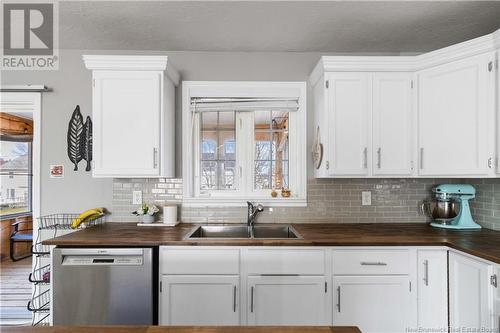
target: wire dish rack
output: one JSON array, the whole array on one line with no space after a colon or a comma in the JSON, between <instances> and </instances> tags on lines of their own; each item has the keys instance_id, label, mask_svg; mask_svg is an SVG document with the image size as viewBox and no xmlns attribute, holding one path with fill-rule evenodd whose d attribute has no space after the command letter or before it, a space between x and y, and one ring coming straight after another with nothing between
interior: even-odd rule
<instances>
[{"instance_id":1,"label":"wire dish rack","mask_svg":"<svg viewBox=\"0 0 500 333\"><path fill-rule=\"evenodd\" d=\"M98 216L85 219L80 219L78 214L73 214L63 213L61 214L53 214L39 217L39 222L38 233L36 241L32 247L32 254L39 256L50 255L50 246L42 244L43 239L41 231L52 231L51 238L58 236L58 231L65 230L78 230L104 223L104 214ZM78 222L78 227L72 228L73 222Z\"/></svg>"},{"instance_id":2,"label":"wire dish rack","mask_svg":"<svg viewBox=\"0 0 500 333\"><path fill-rule=\"evenodd\" d=\"M39 284L40 283L50 283L50 264L47 264L43 266L38 268L35 268L31 274L30 272L29 278L28 278L31 283Z\"/></svg>"},{"instance_id":3,"label":"wire dish rack","mask_svg":"<svg viewBox=\"0 0 500 333\"><path fill-rule=\"evenodd\" d=\"M52 214L40 217L39 218L39 228L47 230L48 229L81 229L99 224L103 222L104 214L97 216L85 219L79 218L79 214ZM72 228L71 225L75 222L79 222L79 226L76 228Z\"/></svg>"},{"instance_id":4,"label":"wire dish rack","mask_svg":"<svg viewBox=\"0 0 500 333\"><path fill-rule=\"evenodd\" d=\"M41 244L44 240L66 234L72 231L94 226L105 223L104 214L79 221L79 214L71 214L64 213L60 214L54 214L43 216L38 218L38 230L36 240L32 246L31 251L35 258L33 271L29 276L29 281L34 284L32 299L28 303L26 308L33 313L32 326L40 325L41 326L50 324L50 282L51 276L50 255L52 246ZM79 225L76 229L71 227L74 222L78 222Z\"/></svg>"},{"instance_id":5,"label":"wire dish rack","mask_svg":"<svg viewBox=\"0 0 500 333\"><path fill-rule=\"evenodd\" d=\"M28 303L27 307L29 311L34 312L46 312L50 310L50 290L46 290L33 297Z\"/></svg>"},{"instance_id":6,"label":"wire dish rack","mask_svg":"<svg viewBox=\"0 0 500 333\"><path fill-rule=\"evenodd\" d=\"M50 289L41 290L38 284L35 284L35 288L34 295L27 305L27 309L33 313L32 320L32 326L48 326L50 323Z\"/></svg>"}]
</instances>

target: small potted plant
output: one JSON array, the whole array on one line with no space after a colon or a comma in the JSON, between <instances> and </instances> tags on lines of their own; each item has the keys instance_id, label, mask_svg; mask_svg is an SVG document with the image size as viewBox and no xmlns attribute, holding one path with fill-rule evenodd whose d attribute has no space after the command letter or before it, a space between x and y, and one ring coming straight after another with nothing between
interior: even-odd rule
<instances>
[{"instance_id":1,"label":"small potted plant","mask_svg":"<svg viewBox=\"0 0 500 333\"><path fill-rule=\"evenodd\" d=\"M159 210L157 206L149 204L142 204L140 208L133 212L131 213L137 216L141 216L142 220L142 223L148 223L146 224L153 223L154 221L154 216Z\"/></svg>"}]
</instances>

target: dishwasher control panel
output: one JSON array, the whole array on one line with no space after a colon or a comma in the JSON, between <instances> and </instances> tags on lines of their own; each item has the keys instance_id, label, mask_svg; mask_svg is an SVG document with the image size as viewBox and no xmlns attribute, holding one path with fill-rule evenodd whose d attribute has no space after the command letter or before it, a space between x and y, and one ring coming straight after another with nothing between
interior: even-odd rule
<instances>
[{"instance_id":1,"label":"dishwasher control panel","mask_svg":"<svg viewBox=\"0 0 500 333\"><path fill-rule=\"evenodd\" d=\"M143 265L143 256L105 256L107 255L99 256L85 256L71 255L63 256L62 265L70 266L77 265Z\"/></svg>"}]
</instances>

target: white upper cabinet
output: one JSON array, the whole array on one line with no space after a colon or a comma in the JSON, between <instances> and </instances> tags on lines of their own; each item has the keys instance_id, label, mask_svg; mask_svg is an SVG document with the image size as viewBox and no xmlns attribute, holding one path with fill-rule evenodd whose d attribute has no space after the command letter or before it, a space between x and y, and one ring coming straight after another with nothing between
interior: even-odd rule
<instances>
[{"instance_id":1,"label":"white upper cabinet","mask_svg":"<svg viewBox=\"0 0 500 333\"><path fill-rule=\"evenodd\" d=\"M492 34L417 56L323 56L309 77L313 89L314 111L313 156L321 155L318 142L324 147L321 163L315 165L314 176L318 178L339 177L456 177L494 177L500 174L498 159L500 155L500 118L495 113L495 105L500 97L500 76L497 63L497 55L500 42L500 30Z\"/></svg>"},{"instance_id":2,"label":"white upper cabinet","mask_svg":"<svg viewBox=\"0 0 500 333\"><path fill-rule=\"evenodd\" d=\"M495 113L496 117L496 156L495 161L496 169L496 173L500 175L500 116L500 64L499 66L500 60L500 49L496 53L495 67L491 70L496 70L496 85L494 94L496 97ZM500 319L499 324L500 326Z\"/></svg>"},{"instance_id":3,"label":"white upper cabinet","mask_svg":"<svg viewBox=\"0 0 500 333\"><path fill-rule=\"evenodd\" d=\"M369 176L386 177L396 176L405 177L412 175L414 123L412 105L412 73L329 72L324 74L324 82L320 80L314 88L316 137L323 143L324 155L322 165L315 172L316 177L365 177Z\"/></svg>"},{"instance_id":4,"label":"white upper cabinet","mask_svg":"<svg viewBox=\"0 0 500 333\"><path fill-rule=\"evenodd\" d=\"M412 107L412 73L377 73L373 75L373 116L372 129L373 133L372 158L372 174L376 176L410 176L412 172L414 125Z\"/></svg>"},{"instance_id":5,"label":"white upper cabinet","mask_svg":"<svg viewBox=\"0 0 500 333\"><path fill-rule=\"evenodd\" d=\"M85 65L93 71L93 105L92 109L93 131L93 177L175 177L175 127L174 123L175 85L178 81L178 74L167 66L167 57L129 56L84 56Z\"/></svg>"},{"instance_id":6,"label":"white upper cabinet","mask_svg":"<svg viewBox=\"0 0 500 333\"><path fill-rule=\"evenodd\" d=\"M489 70L489 63L495 61L493 52L480 55L438 66L419 72L418 77L419 94L418 101L418 135L419 157L419 175L426 176L486 176L493 173L494 122L495 118L493 106L494 76Z\"/></svg>"},{"instance_id":7,"label":"white upper cabinet","mask_svg":"<svg viewBox=\"0 0 500 333\"><path fill-rule=\"evenodd\" d=\"M370 86L369 83L370 75L363 73L327 73L328 109L328 126L323 129L328 131L328 144L326 145L327 167L330 175L355 176L368 176L369 142L368 124L369 120Z\"/></svg>"}]
</instances>

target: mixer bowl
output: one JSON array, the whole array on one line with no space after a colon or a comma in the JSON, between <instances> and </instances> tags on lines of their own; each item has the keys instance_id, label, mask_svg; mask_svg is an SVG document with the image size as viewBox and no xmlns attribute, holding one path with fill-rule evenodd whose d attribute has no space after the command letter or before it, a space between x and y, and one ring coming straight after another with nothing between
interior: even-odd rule
<instances>
[{"instance_id":1,"label":"mixer bowl","mask_svg":"<svg viewBox=\"0 0 500 333\"><path fill-rule=\"evenodd\" d=\"M436 200L431 200L425 201L421 204L421 212L426 215L433 219L435 222L439 222L445 224L454 218L459 214L460 210L460 202L453 200L442 201Z\"/></svg>"}]
</instances>

